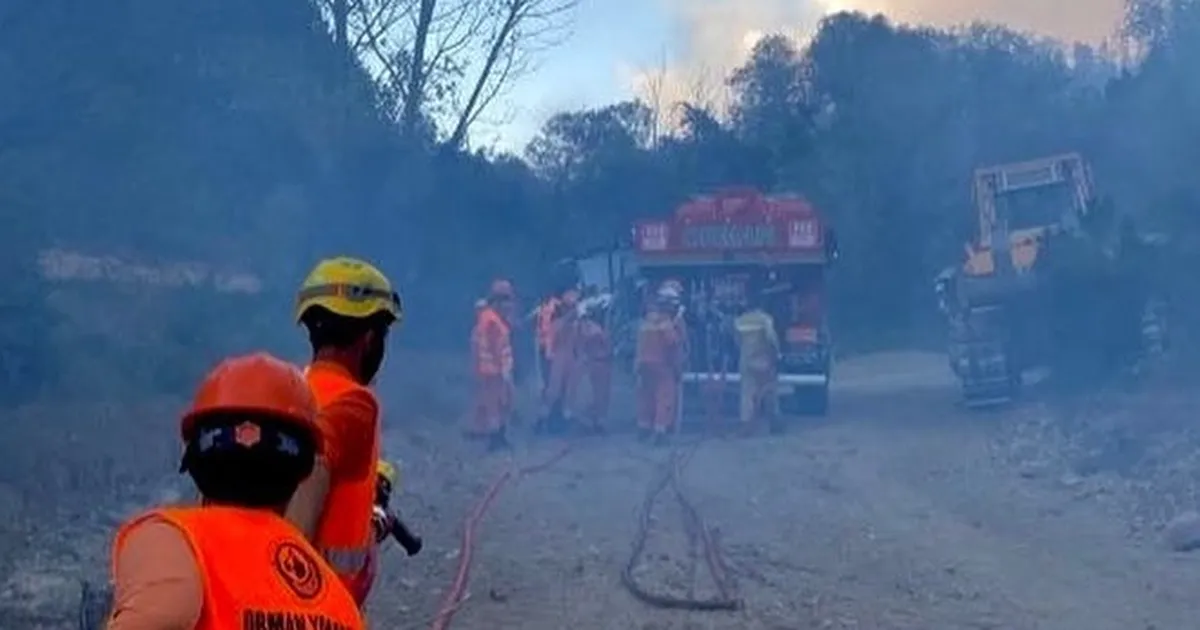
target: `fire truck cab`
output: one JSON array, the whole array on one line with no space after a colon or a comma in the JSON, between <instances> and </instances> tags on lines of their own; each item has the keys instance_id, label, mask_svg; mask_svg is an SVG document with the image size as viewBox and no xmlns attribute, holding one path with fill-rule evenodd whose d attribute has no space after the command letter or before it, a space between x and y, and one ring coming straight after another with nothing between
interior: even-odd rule
<instances>
[{"instance_id":1,"label":"fire truck cab","mask_svg":"<svg viewBox=\"0 0 1200 630\"><path fill-rule=\"evenodd\" d=\"M755 190L736 188L687 200L670 218L638 221L633 228L633 256L646 300L663 281L675 280L683 287L682 312L688 331L688 361L683 376L685 409L715 398L721 402L721 409L735 408L739 386L739 353L732 322L745 309L749 290L759 292L763 305L775 320L782 354L779 366L779 394L784 412L823 415L827 412L833 343L827 318L826 270L837 255L835 238L815 208L800 195L764 195Z\"/></svg>"}]
</instances>

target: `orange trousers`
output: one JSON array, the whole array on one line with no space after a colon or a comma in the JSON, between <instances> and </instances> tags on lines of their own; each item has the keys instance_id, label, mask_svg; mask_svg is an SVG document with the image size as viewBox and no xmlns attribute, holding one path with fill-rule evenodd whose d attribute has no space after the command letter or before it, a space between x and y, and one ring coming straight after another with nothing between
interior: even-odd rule
<instances>
[{"instance_id":1,"label":"orange trousers","mask_svg":"<svg viewBox=\"0 0 1200 630\"><path fill-rule=\"evenodd\" d=\"M595 426L601 426L607 418L610 406L611 396L613 366L611 361L593 361L585 362L585 369L590 389L590 398L586 413L587 419Z\"/></svg>"},{"instance_id":2,"label":"orange trousers","mask_svg":"<svg viewBox=\"0 0 1200 630\"><path fill-rule=\"evenodd\" d=\"M475 392L475 414L471 433L482 435L493 433L507 426L508 420L512 410L513 398L513 393L510 386L501 375L493 375L477 374Z\"/></svg>"},{"instance_id":3,"label":"orange trousers","mask_svg":"<svg viewBox=\"0 0 1200 630\"><path fill-rule=\"evenodd\" d=\"M676 419L679 385L678 376L675 370L665 366L643 364L638 367L637 384L637 420L639 429L665 432L674 427Z\"/></svg>"},{"instance_id":4,"label":"orange trousers","mask_svg":"<svg viewBox=\"0 0 1200 630\"><path fill-rule=\"evenodd\" d=\"M563 413L570 416L570 409L571 395L574 391L578 372L579 364L575 356L563 356L553 357L550 362L549 376L543 393L541 411L542 418L548 416L557 405L561 405Z\"/></svg>"}]
</instances>

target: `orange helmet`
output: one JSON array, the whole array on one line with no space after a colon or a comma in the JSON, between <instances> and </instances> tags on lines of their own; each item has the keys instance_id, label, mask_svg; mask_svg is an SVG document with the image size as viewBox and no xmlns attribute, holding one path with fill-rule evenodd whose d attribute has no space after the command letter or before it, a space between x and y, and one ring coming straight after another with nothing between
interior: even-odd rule
<instances>
[{"instance_id":1,"label":"orange helmet","mask_svg":"<svg viewBox=\"0 0 1200 630\"><path fill-rule=\"evenodd\" d=\"M504 298L510 299L516 296L511 282L505 279L497 279L492 282L490 290L490 295L491 299Z\"/></svg>"},{"instance_id":2,"label":"orange helmet","mask_svg":"<svg viewBox=\"0 0 1200 630\"><path fill-rule=\"evenodd\" d=\"M256 353L224 360L209 373L198 388L191 407L184 415L181 422L181 435L186 442L194 437L197 423L212 414L232 412L263 416L295 424L309 432L319 451L321 435L316 425L318 407L311 389L300 370L293 365L266 353Z\"/></svg>"}]
</instances>

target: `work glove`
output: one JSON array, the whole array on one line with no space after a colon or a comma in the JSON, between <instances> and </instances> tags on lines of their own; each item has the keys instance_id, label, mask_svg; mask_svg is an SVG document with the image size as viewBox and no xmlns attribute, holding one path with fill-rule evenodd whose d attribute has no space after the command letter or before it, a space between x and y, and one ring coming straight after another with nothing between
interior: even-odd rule
<instances>
[{"instance_id":1,"label":"work glove","mask_svg":"<svg viewBox=\"0 0 1200 630\"><path fill-rule=\"evenodd\" d=\"M379 505L373 506L372 521L372 528L376 545L381 544L391 535L391 523L390 525L391 516L387 510Z\"/></svg>"}]
</instances>

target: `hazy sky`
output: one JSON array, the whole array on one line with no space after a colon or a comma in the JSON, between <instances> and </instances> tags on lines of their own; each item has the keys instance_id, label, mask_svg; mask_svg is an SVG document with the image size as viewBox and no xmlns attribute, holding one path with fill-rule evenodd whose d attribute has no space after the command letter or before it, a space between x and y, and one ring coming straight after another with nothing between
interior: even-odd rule
<instances>
[{"instance_id":1,"label":"hazy sky","mask_svg":"<svg viewBox=\"0 0 1200 630\"><path fill-rule=\"evenodd\" d=\"M657 85L667 101L685 97L712 97L722 75L742 61L756 37L764 33L783 32L801 36L810 33L822 15L842 9L884 13L898 21L947 25L979 20L998 21L1022 30L1031 30L1070 40L1098 41L1112 34L1120 18L1124 0L580 0L573 33L561 47L549 52L536 73L523 79L496 112L496 124L478 129L478 141L497 141L502 148L520 149L552 112L604 104L646 93L648 85Z\"/></svg>"}]
</instances>

